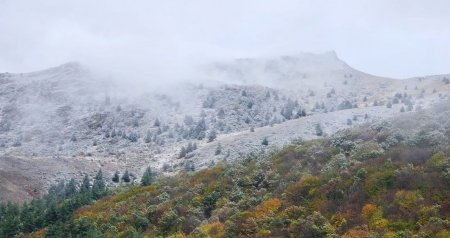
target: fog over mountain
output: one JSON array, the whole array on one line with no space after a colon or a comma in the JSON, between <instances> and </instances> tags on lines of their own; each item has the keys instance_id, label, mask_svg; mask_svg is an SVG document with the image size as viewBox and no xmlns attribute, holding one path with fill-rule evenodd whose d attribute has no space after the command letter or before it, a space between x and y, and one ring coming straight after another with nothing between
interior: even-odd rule
<instances>
[{"instance_id":1,"label":"fog over mountain","mask_svg":"<svg viewBox=\"0 0 450 238\"><path fill-rule=\"evenodd\" d=\"M113 76L133 81L142 80L154 83L163 81L180 79L195 73L195 66L224 59L274 57L304 52L320 53L334 49L347 63L365 72L386 77L401 78L447 73L449 64L447 43L450 39L448 4L446 0L437 0L425 3L419 0L383 1L354 0L340 1L293 1L289 0L275 1L228 1L220 3L203 0L190 2L178 1L163 2L155 1L135 1L131 4L120 1L66 1L46 0L40 1L6 0L0 2L0 27L2 34L0 41L0 72L30 72L52 67L67 62L77 61Z\"/></svg>"},{"instance_id":2,"label":"fog over mountain","mask_svg":"<svg viewBox=\"0 0 450 238\"><path fill-rule=\"evenodd\" d=\"M0 237L359 237L450 237L450 124L448 120L450 96L450 14L448 1L329 0L232 1L114 1L0 0Z\"/></svg>"},{"instance_id":3,"label":"fog over mountain","mask_svg":"<svg viewBox=\"0 0 450 238\"><path fill-rule=\"evenodd\" d=\"M449 75L442 75L400 80L374 76L354 69L338 57L334 51L320 54L305 53L268 58L250 58L212 62L199 68L199 79L189 81L169 82L158 86L108 77L98 73L80 63L73 62L37 72L15 74L7 73L0 74L0 151L2 155L0 176L7 182L2 185L4 199L20 196L25 199L42 193L47 186L62 179L81 178L85 172L92 174L101 168L108 177L115 171L127 169L138 179L144 168L149 166L163 174L172 174L181 170L207 167L222 160L234 160L246 153L265 148L260 141L269 139L271 146L281 146L297 138L310 139L332 134L338 130L363 123L374 122L407 112L423 110L449 98ZM34 188L34 192L27 191L25 184ZM220 146L221 152L215 153Z\"/></svg>"}]
</instances>

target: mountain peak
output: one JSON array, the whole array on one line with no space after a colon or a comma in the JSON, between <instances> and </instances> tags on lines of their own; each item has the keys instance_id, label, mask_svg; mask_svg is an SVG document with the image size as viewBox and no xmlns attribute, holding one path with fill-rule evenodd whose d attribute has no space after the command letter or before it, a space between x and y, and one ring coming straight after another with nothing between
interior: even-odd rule
<instances>
[{"instance_id":1,"label":"mountain peak","mask_svg":"<svg viewBox=\"0 0 450 238\"><path fill-rule=\"evenodd\" d=\"M227 81L234 81L246 83L263 83L270 86L279 85L279 81L291 81L297 84L301 81L304 83L310 83L313 77L315 81L330 78L343 77L345 73L357 72L340 59L339 59L335 51L328 51L323 53L310 53L302 52L290 55L284 55L276 57L264 58L255 58L239 59L231 61L219 62L212 65L209 72L214 76Z\"/></svg>"},{"instance_id":2,"label":"mountain peak","mask_svg":"<svg viewBox=\"0 0 450 238\"><path fill-rule=\"evenodd\" d=\"M61 65L42 70L37 71L24 74L23 75L28 77L35 78L40 78L59 79L78 78L83 75L85 70L81 64L77 62L68 62Z\"/></svg>"}]
</instances>

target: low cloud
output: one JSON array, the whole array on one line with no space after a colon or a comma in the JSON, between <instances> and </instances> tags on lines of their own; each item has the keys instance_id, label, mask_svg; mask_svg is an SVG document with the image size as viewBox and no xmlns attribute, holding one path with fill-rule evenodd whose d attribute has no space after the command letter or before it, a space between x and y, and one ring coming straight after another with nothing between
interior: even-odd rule
<instances>
[{"instance_id":1,"label":"low cloud","mask_svg":"<svg viewBox=\"0 0 450 238\"><path fill-rule=\"evenodd\" d=\"M196 78L196 66L212 61L244 57L255 57L335 50L340 57L356 68L374 74L400 78L430 74L449 73L450 16L450 4L443 0L427 2L417 0L383 1L314 1L310 0L294 1L240 1L236 0L220 2L203 0L193 1L105 1L68 1L46 0L40 1L7 0L0 2L0 72L23 72L37 70L58 65L70 61L77 61L101 72L119 78L156 83Z\"/></svg>"}]
</instances>

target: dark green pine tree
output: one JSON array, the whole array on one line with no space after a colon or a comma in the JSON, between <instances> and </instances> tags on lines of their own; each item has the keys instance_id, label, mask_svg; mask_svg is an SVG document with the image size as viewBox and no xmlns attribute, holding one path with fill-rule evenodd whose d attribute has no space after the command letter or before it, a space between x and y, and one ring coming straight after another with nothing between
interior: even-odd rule
<instances>
[{"instance_id":1,"label":"dark green pine tree","mask_svg":"<svg viewBox=\"0 0 450 238\"><path fill-rule=\"evenodd\" d=\"M112 181L115 183L118 183L120 180L119 173L117 170L114 174L113 179L112 177Z\"/></svg>"},{"instance_id":2,"label":"dark green pine tree","mask_svg":"<svg viewBox=\"0 0 450 238\"><path fill-rule=\"evenodd\" d=\"M64 236L68 234L65 234L63 223L60 221L58 221L54 224L50 224L47 229L47 231L45 235L45 237L66 237Z\"/></svg>"},{"instance_id":3,"label":"dark green pine tree","mask_svg":"<svg viewBox=\"0 0 450 238\"><path fill-rule=\"evenodd\" d=\"M141 181L141 185L143 186L147 186L151 184L152 182L153 184L154 176L154 175L150 167L147 167L146 170L143 175Z\"/></svg>"},{"instance_id":4,"label":"dark green pine tree","mask_svg":"<svg viewBox=\"0 0 450 238\"><path fill-rule=\"evenodd\" d=\"M126 183L129 183L131 181L130 176L128 170L126 170L123 175L122 177L122 181Z\"/></svg>"},{"instance_id":5,"label":"dark green pine tree","mask_svg":"<svg viewBox=\"0 0 450 238\"><path fill-rule=\"evenodd\" d=\"M89 193L90 191L90 182L89 177L86 173L83 179L82 183L80 187L80 192L84 194Z\"/></svg>"},{"instance_id":6,"label":"dark green pine tree","mask_svg":"<svg viewBox=\"0 0 450 238\"><path fill-rule=\"evenodd\" d=\"M22 223L22 225L21 230L26 232L29 233L33 231L34 231L35 228L33 219L34 221L33 207L31 203L29 205L26 201L22 206L20 213L20 219Z\"/></svg>"},{"instance_id":7,"label":"dark green pine tree","mask_svg":"<svg viewBox=\"0 0 450 238\"><path fill-rule=\"evenodd\" d=\"M21 224L20 219L18 215L20 211L18 206L19 205L8 202L3 213L3 215L0 220L0 237L15 237L16 233L17 235L21 229Z\"/></svg>"},{"instance_id":8,"label":"dark green pine tree","mask_svg":"<svg viewBox=\"0 0 450 238\"><path fill-rule=\"evenodd\" d=\"M95 178L92 189L93 195L94 198L97 199L101 197L105 194L106 190L106 185L102 174L102 170L99 170L95 177Z\"/></svg>"},{"instance_id":9,"label":"dark green pine tree","mask_svg":"<svg viewBox=\"0 0 450 238\"><path fill-rule=\"evenodd\" d=\"M77 184L75 180L75 179L72 178L69 182L65 187L65 196L68 197L69 197L77 193Z\"/></svg>"}]
</instances>

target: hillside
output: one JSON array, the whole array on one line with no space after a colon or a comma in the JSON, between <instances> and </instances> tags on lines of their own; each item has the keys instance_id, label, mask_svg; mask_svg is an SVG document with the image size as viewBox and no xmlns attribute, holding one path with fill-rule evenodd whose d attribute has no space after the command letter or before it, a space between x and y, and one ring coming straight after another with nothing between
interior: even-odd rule
<instances>
[{"instance_id":1,"label":"hillside","mask_svg":"<svg viewBox=\"0 0 450 238\"><path fill-rule=\"evenodd\" d=\"M424 109L449 98L449 76L432 76L400 80L378 77L363 73L350 67L333 52L322 54L301 54L263 59L242 59L212 63L203 68L199 81L179 83L168 89L154 88L150 85L128 86L127 82L134 79L115 79L96 74L87 67L77 63L70 63L38 72L18 74L6 73L0 75L0 201L16 200L23 201L43 195L50 185L62 180L76 179L81 182L86 172L92 179L100 167L110 179L117 169L122 175L126 169L131 173L137 182L147 165L160 173L174 174L181 170L194 170L204 168L221 161L238 159L242 155L258 149L268 150L273 146L283 146L294 138L313 139L318 137L315 128L319 123L324 136L330 135L339 130L368 122L373 122L400 114ZM189 151L183 156L179 155L190 145L198 149ZM269 143L268 147L260 144L266 137ZM221 153L215 154L220 143Z\"/></svg>"},{"instance_id":2,"label":"hillside","mask_svg":"<svg viewBox=\"0 0 450 238\"><path fill-rule=\"evenodd\" d=\"M244 156L239 160L226 163L221 162L214 166L197 172L182 172L172 177L162 177L149 186L134 185L122 187L109 196L75 211L64 223L52 223L51 218L45 217L40 219L49 219L47 227L36 232L36 236L64 234L85 237L284 237L447 237L450 233L450 126L449 122L450 108L446 102L425 111L413 113L382 122L368 123L351 129L343 130L325 139L317 139L309 141L297 140L281 148L263 152L255 152ZM0 214L9 212L3 207ZM63 204L71 204L69 197Z\"/></svg>"}]
</instances>

